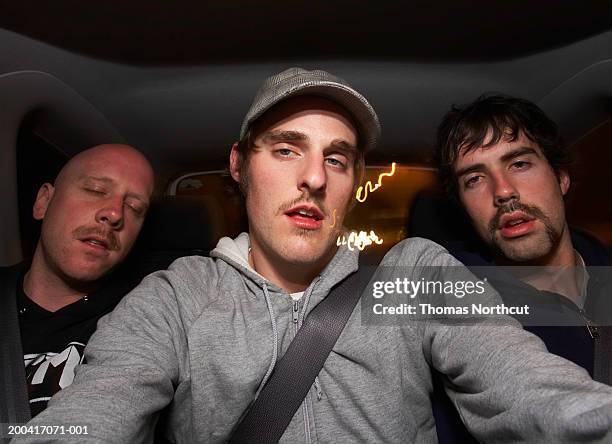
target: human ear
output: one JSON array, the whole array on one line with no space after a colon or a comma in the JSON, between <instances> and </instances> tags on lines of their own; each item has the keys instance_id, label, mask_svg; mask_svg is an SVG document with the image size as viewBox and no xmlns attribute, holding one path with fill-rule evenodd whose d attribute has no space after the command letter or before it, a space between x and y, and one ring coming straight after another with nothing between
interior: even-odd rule
<instances>
[{"instance_id":1,"label":"human ear","mask_svg":"<svg viewBox=\"0 0 612 444\"><path fill-rule=\"evenodd\" d=\"M53 196L54 192L54 187L49 183L44 183L40 188L37 194L33 207L33 215L34 219L39 220L43 219L47 211L50 202Z\"/></svg>"},{"instance_id":2,"label":"human ear","mask_svg":"<svg viewBox=\"0 0 612 444\"><path fill-rule=\"evenodd\" d=\"M570 187L571 182L568 171L566 170L560 170L558 175L559 179L559 182L562 195L566 195Z\"/></svg>"},{"instance_id":3,"label":"human ear","mask_svg":"<svg viewBox=\"0 0 612 444\"><path fill-rule=\"evenodd\" d=\"M242 162L241 156L238 150L238 144L237 142L232 145L230 156L230 172L231 176L236 182L240 183L240 177Z\"/></svg>"}]
</instances>

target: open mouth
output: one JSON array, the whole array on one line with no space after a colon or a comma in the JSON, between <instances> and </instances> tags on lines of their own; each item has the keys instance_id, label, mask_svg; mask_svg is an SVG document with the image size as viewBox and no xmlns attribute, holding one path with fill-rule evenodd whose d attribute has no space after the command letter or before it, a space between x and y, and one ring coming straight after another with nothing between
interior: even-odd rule
<instances>
[{"instance_id":1,"label":"open mouth","mask_svg":"<svg viewBox=\"0 0 612 444\"><path fill-rule=\"evenodd\" d=\"M110 250L109 245L109 244L106 240L99 238L85 238L80 241L91 247L100 251L106 251Z\"/></svg>"},{"instance_id":2,"label":"open mouth","mask_svg":"<svg viewBox=\"0 0 612 444\"><path fill-rule=\"evenodd\" d=\"M324 215L316 207L310 206L298 206L300 207L295 207L285 212L285 215L290 218L291 221L300 228L307 229L312 229L312 230L320 228L324 219Z\"/></svg>"},{"instance_id":3,"label":"open mouth","mask_svg":"<svg viewBox=\"0 0 612 444\"><path fill-rule=\"evenodd\" d=\"M499 228L502 236L506 238L516 238L527 234L531 232L535 225L535 218L519 212L503 215L500 221Z\"/></svg>"}]
</instances>

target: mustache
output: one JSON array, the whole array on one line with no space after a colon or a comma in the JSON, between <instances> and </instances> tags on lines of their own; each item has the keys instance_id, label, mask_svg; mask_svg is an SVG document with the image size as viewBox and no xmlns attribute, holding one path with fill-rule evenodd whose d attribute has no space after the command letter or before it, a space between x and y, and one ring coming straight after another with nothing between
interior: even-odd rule
<instances>
[{"instance_id":1,"label":"mustache","mask_svg":"<svg viewBox=\"0 0 612 444\"><path fill-rule=\"evenodd\" d=\"M315 197L308 197L301 196L289 202L280 205L278 210L279 214L283 214L290 209L298 205L303 204L314 204L327 219L329 213L322 200L322 199Z\"/></svg>"},{"instance_id":2,"label":"mustache","mask_svg":"<svg viewBox=\"0 0 612 444\"><path fill-rule=\"evenodd\" d=\"M104 229L104 227L93 226L89 227L85 226L80 226L73 231L73 237L77 239L82 239L90 237L98 237L104 239L107 246L108 250L115 251L119 251L121 246L120 243L115 234L112 230Z\"/></svg>"},{"instance_id":3,"label":"mustache","mask_svg":"<svg viewBox=\"0 0 612 444\"><path fill-rule=\"evenodd\" d=\"M547 216L536 206L525 204L514 200L506 204L499 207L496 213L491 220L488 226L490 233L494 233L499 227L501 217L505 214L511 213L516 211L520 211L535 219L539 219L544 221L548 220Z\"/></svg>"}]
</instances>

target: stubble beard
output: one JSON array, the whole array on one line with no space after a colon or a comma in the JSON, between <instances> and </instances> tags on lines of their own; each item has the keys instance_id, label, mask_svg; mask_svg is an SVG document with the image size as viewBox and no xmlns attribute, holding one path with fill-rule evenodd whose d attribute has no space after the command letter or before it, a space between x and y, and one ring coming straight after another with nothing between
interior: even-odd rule
<instances>
[{"instance_id":1,"label":"stubble beard","mask_svg":"<svg viewBox=\"0 0 612 444\"><path fill-rule=\"evenodd\" d=\"M283 262L297 266L308 267L332 258L336 248L336 240L339 230L329 228L329 213L322 200L316 197L308 197L302 196L280 205L274 216L281 218L286 211L298 205L306 203L316 205L326 217L321 228L314 230L305 229L295 226L290 226L288 232L283 236L273 232L270 226L260 227L256 235L262 248L267 251L267 255L278 258ZM301 241L308 245L304 248L298 245Z\"/></svg>"}]
</instances>

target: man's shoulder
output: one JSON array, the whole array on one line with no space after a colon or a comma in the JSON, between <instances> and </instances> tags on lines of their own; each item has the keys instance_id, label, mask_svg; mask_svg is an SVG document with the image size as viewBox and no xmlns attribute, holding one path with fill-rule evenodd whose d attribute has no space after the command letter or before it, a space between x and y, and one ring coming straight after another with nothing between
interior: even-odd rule
<instances>
[{"instance_id":1,"label":"man's shoulder","mask_svg":"<svg viewBox=\"0 0 612 444\"><path fill-rule=\"evenodd\" d=\"M211 294L210 288L215 286L216 274L214 261L210 258L202 256L187 256L176 259L165 269L157 270L145 276L139 284L123 297L113 312L109 314L105 322L118 323L137 321L148 316L152 319L188 317L190 321L200 312L202 307L210 300Z\"/></svg>"},{"instance_id":2,"label":"man's shoulder","mask_svg":"<svg viewBox=\"0 0 612 444\"><path fill-rule=\"evenodd\" d=\"M403 240L390 249L383 259L381 265L398 265L431 266L447 266L460 265L448 252L444 247L431 240L418 237L411 237Z\"/></svg>"},{"instance_id":3,"label":"man's shoulder","mask_svg":"<svg viewBox=\"0 0 612 444\"><path fill-rule=\"evenodd\" d=\"M180 257L175 260L169 265L168 270L181 273L188 272L195 272L200 273L204 270L205 271L210 268L215 267L216 260L208 256L196 255L186 256Z\"/></svg>"},{"instance_id":4,"label":"man's shoulder","mask_svg":"<svg viewBox=\"0 0 612 444\"><path fill-rule=\"evenodd\" d=\"M158 270L148 274L136 288L136 289L152 285L155 286L159 285L160 281L168 282L172 286L184 284L188 286L201 282L209 282L219 274L217 261L213 258L197 255L187 256L176 258L167 268Z\"/></svg>"},{"instance_id":5,"label":"man's shoulder","mask_svg":"<svg viewBox=\"0 0 612 444\"><path fill-rule=\"evenodd\" d=\"M609 248L604 245L600 240L593 235L585 231L572 227L570 231L573 245L583 258L587 266L601 266L612 265L612 254Z\"/></svg>"},{"instance_id":6,"label":"man's shoulder","mask_svg":"<svg viewBox=\"0 0 612 444\"><path fill-rule=\"evenodd\" d=\"M154 295L160 299L160 303L167 302L171 299L175 300L179 305L193 303L202 304L202 300L210 297L210 289L215 287L219 278L223 273L221 261L205 256L185 256L175 260L165 269L156 271L146 276L126 298L132 301L142 299L144 303L150 303Z\"/></svg>"}]
</instances>

